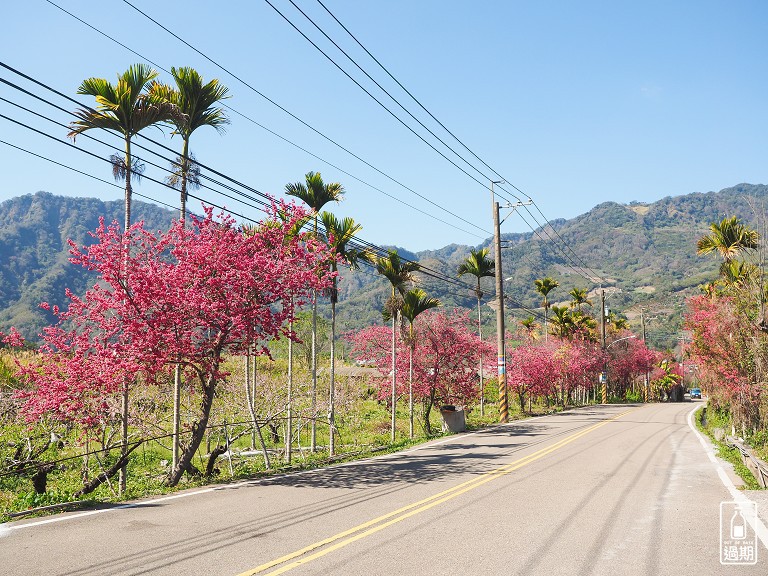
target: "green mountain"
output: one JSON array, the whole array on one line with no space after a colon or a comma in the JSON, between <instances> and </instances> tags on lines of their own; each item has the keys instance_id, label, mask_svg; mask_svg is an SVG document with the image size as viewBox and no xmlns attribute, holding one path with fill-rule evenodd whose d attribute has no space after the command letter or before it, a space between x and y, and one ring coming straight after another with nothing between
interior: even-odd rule
<instances>
[{"instance_id":1,"label":"green mountain","mask_svg":"<svg viewBox=\"0 0 768 576\"><path fill-rule=\"evenodd\" d=\"M38 307L43 301L66 308L65 290L69 288L74 294L81 294L96 282L96 276L69 262L69 238L80 245L90 243L89 232L96 229L102 215L107 223L123 221L123 201L104 202L93 198L75 198L55 196L45 191L10 199L0 204L0 330L6 331L13 325L28 339L35 340L44 327L56 320L51 313ZM135 202L132 209L134 221L144 220L148 229L168 229L175 213L150 204Z\"/></svg>"},{"instance_id":2,"label":"green mountain","mask_svg":"<svg viewBox=\"0 0 768 576\"><path fill-rule=\"evenodd\" d=\"M599 310L600 278L607 295L606 306L628 317L637 331L641 306L647 311L649 340L658 347L674 347L680 330L685 298L698 292L698 286L716 278L719 262L713 257L696 256L696 240L708 231L709 223L735 214L759 230L763 228L768 186L742 184L717 192L697 193L665 198L653 203L603 203L575 219L553 221L535 232L502 235L504 246L502 259L509 324L528 316L540 306L540 298L534 289L534 280L549 275L561 283L549 296L554 303L569 301L568 292L575 287L588 289L595 310ZM59 197L42 192L9 200L0 204L0 331L14 325L27 337L33 339L53 318L37 305L42 301L65 306L65 287L81 295L96 279L68 261L68 237L78 243L88 243L88 231L96 229L99 218L122 221L122 201L104 202L96 199ZM389 285L367 266L357 272L342 271L338 310L339 333L381 321L381 309L390 292ZM413 253L397 248L404 257L416 259L430 270L452 277L472 247L453 244L440 249ZM420 284L428 293L439 298L445 307L476 307L474 293L462 284L452 284L427 274L420 274ZM153 205L134 202L135 219L144 219L149 229L166 229L176 213ZM483 279L484 303L494 296L493 279ZM483 306L484 325L494 326L494 312L487 306ZM473 277L463 278L468 285L474 285ZM480 246L492 246L490 239Z\"/></svg>"},{"instance_id":3,"label":"green mountain","mask_svg":"<svg viewBox=\"0 0 768 576\"><path fill-rule=\"evenodd\" d=\"M633 330L640 334L640 308L645 310L647 336L651 344L660 348L674 348L680 335L685 299L699 292L699 286L716 279L719 263L713 256L696 256L697 239L707 233L710 223L734 214L760 231L766 225L762 217L768 197L768 185L741 184L718 192L696 193L664 198L656 202L623 204L606 202L571 220L555 220L534 232L503 235L502 261L508 326L536 312L542 314L540 295L534 290L534 281L549 275L561 284L548 296L554 304L566 304L570 299L568 293L575 287L588 289L594 313L599 315L601 286L606 292L606 307L627 317ZM341 303L338 308L341 320L354 326L380 320L380 310L388 294L387 285L369 274L357 274L347 282L347 303ZM469 252L469 246L451 245L441 249L416 253L418 261L451 277ZM461 306L474 308L476 300L469 289L450 285L424 275L421 282L427 292L440 298L446 307ZM489 333L495 329L495 313L487 306L483 306L483 317ZM494 280L486 278L482 283L486 302L495 296ZM492 246L492 238L477 247ZM465 277L466 282L474 284L474 277ZM544 219L532 209L540 222Z\"/></svg>"}]
</instances>

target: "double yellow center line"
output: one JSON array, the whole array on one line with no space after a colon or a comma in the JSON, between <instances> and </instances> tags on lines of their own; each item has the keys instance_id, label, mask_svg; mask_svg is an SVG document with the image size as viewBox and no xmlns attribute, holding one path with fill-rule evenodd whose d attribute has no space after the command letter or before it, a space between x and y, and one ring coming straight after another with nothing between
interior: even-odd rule
<instances>
[{"instance_id":1,"label":"double yellow center line","mask_svg":"<svg viewBox=\"0 0 768 576\"><path fill-rule=\"evenodd\" d=\"M402 521L425 511L525 466L553 452L636 409L633 408L564 438L555 443L526 456L427 498L416 502L309 545L303 548L239 574L238 576L253 576L279 566L276 570L270 572L265 576L276 576L308 563Z\"/></svg>"}]
</instances>

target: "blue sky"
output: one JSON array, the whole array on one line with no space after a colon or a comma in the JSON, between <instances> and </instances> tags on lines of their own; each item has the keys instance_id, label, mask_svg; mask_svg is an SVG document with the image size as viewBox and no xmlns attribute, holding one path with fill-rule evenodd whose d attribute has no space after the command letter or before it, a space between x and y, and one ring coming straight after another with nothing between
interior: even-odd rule
<instances>
[{"instance_id":1,"label":"blue sky","mask_svg":"<svg viewBox=\"0 0 768 576\"><path fill-rule=\"evenodd\" d=\"M324 0L329 9L437 118L498 173L532 199L548 219L571 218L604 201L651 202L666 196L721 189L741 182L768 183L768 120L765 35L768 7L764 2L551 2L399 0L363 2ZM122 2L60 1L61 6L164 68L192 65L207 79L217 77L232 90L228 105L338 167L329 166L234 113L225 136L204 128L193 135L191 148L201 162L264 192L280 195L286 183L301 180L308 170L320 171L327 182L340 181L347 189L346 199L331 211L360 221L367 241L421 250L456 243L478 245L491 234L489 171L424 114L329 17L316 0L294 0L397 99L480 170L483 176L456 159L480 184L443 159L384 111L300 36L264 1L222 3L131 0L139 7L221 65L381 171L435 203L429 203L318 136ZM83 79L94 76L112 80L139 58L43 0L29 0L4 5L4 32L0 38L1 61L73 97ZM64 195L121 199L122 191L0 144L0 200L41 190ZM109 165L0 119L0 139L110 181ZM347 70L431 142L435 142L329 44L287 0L270 0ZM0 96L67 124L72 118L0 84ZM0 112L62 138L66 131L0 100ZM170 204L178 202L175 193L146 180L135 191ZM72 110L75 106L1 69L0 76ZM256 210L201 189L200 195L256 219ZM506 233L531 229L515 214L504 223ZM147 134L176 149L179 140L155 130ZM112 152L78 138L77 144L105 157ZM162 178L162 172L148 166L147 175ZM385 193L422 210L412 210Z\"/></svg>"}]
</instances>

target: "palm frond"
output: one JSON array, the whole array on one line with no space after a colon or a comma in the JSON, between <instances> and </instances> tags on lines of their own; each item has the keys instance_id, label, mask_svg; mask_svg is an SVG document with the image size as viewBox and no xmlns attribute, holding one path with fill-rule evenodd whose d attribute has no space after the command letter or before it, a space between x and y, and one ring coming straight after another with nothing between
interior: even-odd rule
<instances>
[{"instance_id":1,"label":"palm frond","mask_svg":"<svg viewBox=\"0 0 768 576\"><path fill-rule=\"evenodd\" d=\"M112 154L109 159L112 166L113 176L116 181L125 181L127 173L125 159L117 154ZM147 166L141 162L140 158L134 156L131 163L132 165L131 172L133 181L140 183L143 174Z\"/></svg>"}]
</instances>

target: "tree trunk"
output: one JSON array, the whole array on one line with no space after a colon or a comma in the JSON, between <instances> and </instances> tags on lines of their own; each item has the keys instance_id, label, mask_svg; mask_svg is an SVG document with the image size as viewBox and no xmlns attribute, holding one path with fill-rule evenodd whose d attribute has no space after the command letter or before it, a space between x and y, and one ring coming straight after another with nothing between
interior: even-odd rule
<instances>
[{"instance_id":1,"label":"tree trunk","mask_svg":"<svg viewBox=\"0 0 768 576\"><path fill-rule=\"evenodd\" d=\"M289 337L288 344L288 388L287 411L287 421L285 437L285 446L286 460L287 464L291 465L292 438L293 434L292 428L293 420L292 416L293 388L293 341ZM293 332L293 322L289 322L289 330Z\"/></svg>"},{"instance_id":2,"label":"tree trunk","mask_svg":"<svg viewBox=\"0 0 768 576\"><path fill-rule=\"evenodd\" d=\"M226 452L227 450L226 446L219 445L213 449L210 453L206 468L205 475L207 478L213 475L215 462L218 457Z\"/></svg>"},{"instance_id":3,"label":"tree trunk","mask_svg":"<svg viewBox=\"0 0 768 576\"><path fill-rule=\"evenodd\" d=\"M483 365L483 358L481 352L480 356L479 365L480 393L480 413L481 417L484 416L484 388ZM478 296L478 337L482 343L481 309L481 300ZM479 278L478 280L478 291L479 289Z\"/></svg>"},{"instance_id":4,"label":"tree trunk","mask_svg":"<svg viewBox=\"0 0 768 576\"><path fill-rule=\"evenodd\" d=\"M36 494L42 494L46 492L47 484L47 476L55 467L55 463L43 463L38 465L37 471L30 477Z\"/></svg>"},{"instance_id":5,"label":"tree trunk","mask_svg":"<svg viewBox=\"0 0 768 576\"><path fill-rule=\"evenodd\" d=\"M432 390L425 404L424 411L424 429L427 436L431 436L432 432L430 421L431 410L433 406L434 402L434 390Z\"/></svg>"},{"instance_id":6,"label":"tree trunk","mask_svg":"<svg viewBox=\"0 0 768 576\"><path fill-rule=\"evenodd\" d=\"M413 392L413 361L414 343L411 341L409 355L409 436L412 440L414 436L414 415ZM413 334L411 334L411 339L413 339Z\"/></svg>"},{"instance_id":7,"label":"tree trunk","mask_svg":"<svg viewBox=\"0 0 768 576\"><path fill-rule=\"evenodd\" d=\"M123 466L120 468L119 479L119 493L122 494L126 491L127 479L128 432L129 402L129 381L126 379L123 384L121 413L122 423L121 429L122 435L121 460L124 460ZM124 233L127 233L131 225L131 205L132 199L131 176L132 161L130 136L126 135L125 140L126 185L125 192L124 223ZM127 291L128 285L128 275L127 266L129 254L127 249L124 256L124 262L125 288Z\"/></svg>"},{"instance_id":8,"label":"tree trunk","mask_svg":"<svg viewBox=\"0 0 768 576\"><path fill-rule=\"evenodd\" d=\"M215 394L216 382L214 376L209 374L202 382L202 394L200 406L200 414L198 419L192 426L192 431L190 442L182 452L176 467L172 469L167 481L168 486L175 486L180 480L184 472L191 463L193 457L203 440L205 435ZM217 370L220 362L216 360L212 368L213 371ZM220 350L216 350L216 355L220 358Z\"/></svg>"},{"instance_id":9,"label":"tree trunk","mask_svg":"<svg viewBox=\"0 0 768 576\"><path fill-rule=\"evenodd\" d=\"M189 167L188 152L189 140L185 139L183 142L183 148L181 158L181 168L180 213L180 221L185 225L187 193L187 183L190 166Z\"/></svg>"},{"instance_id":10,"label":"tree trunk","mask_svg":"<svg viewBox=\"0 0 768 576\"><path fill-rule=\"evenodd\" d=\"M125 492L127 485L127 468L128 442L128 428L129 406L129 379L124 378L121 402L121 459L124 463L119 472L119 493L122 494Z\"/></svg>"},{"instance_id":11,"label":"tree trunk","mask_svg":"<svg viewBox=\"0 0 768 576\"><path fill-rule=\"evenodd\" d=\"M92 492L100 485L105 482L117 472L123 469L127 463L130 454L144 442L140 441L133 446L126 450L114 464L104 472L86 483L80 490L72 495L77 498Z\"/></svg>"},{"instance_id":12,"label":"tree trunk","mask_svg":"<svg viewBox=\"0 0 768 576\"><path fill-rule=\"evenodd\" d=\"M392 412L391 417L391 443L395 443L396 429L396 322L397 312L393 310L392 319L392 360L391 395L391 408Z\"/></svg>"},{"instance_id":13,"label":"tree trunk","mask_svg":"<svg viewBox=\"0 0 768 576\"><path fill-rule=\"evenodd\" d=\"M332 295L331 306L331 342L330 365L329 403L328 412L329 440L329 455L333 456L335 453L335 361L336 325L336 314L334 297ZM334 277L334 293L336 279Z\"/></svg>"},{"instance_id":14,"label":"tree trunk","mask_svg":"<svg viewBox=\"0 0 768 576\"><path fill-rule=\"evenodd\" d=\"M255 449L255 440L254 435L260 435L260 433L254 406L254 403L251 391L250 380L251 376L250 371L250 355L246 354L246 382L245 386L246 390L246 399L253 428L251 448ZM255 372L254 370L253 378L255 379Z\"/></svg>"},{"instance_id":15,"label":"tree trunk","mask_svg":"<svg viewBox=\"0 0 768 576\"><path fill-rule=\"evenodd\" d=\"M181 368L180 364L177 364L174 371L173 400L173 426L172 449L172 468L175 468L178 462L180 442L180 398L181 376Z\"/></svg>"},{"instance_id":16,"label":"tree trunk","mask_svg":"<svg viewBox=\"0 0 768 576\"><path fill-rule=\"evenodd\" d=\"M316 428L317 412L317 352L316 348L317 336L317 293L316 290L313 294L312 323L311 346L311 415L312 419L311 424L311 429L310 448L311 452L316 452L316 436L317 432Z\"/></svg>"},{"instance_id":17,"label":"tree trunk","mask_svg":"<svg viewBox=\"0 0 768 576\"><path fill-rule=\"evenodd\" d=\"M261 427L256 423L256 429L262 450L263 455L266 469L269 470L271 469L271 465L268 453L264 439L261 431Z\"/></svg>"}]
</instances>

